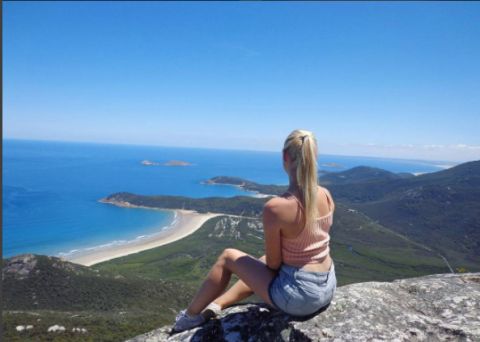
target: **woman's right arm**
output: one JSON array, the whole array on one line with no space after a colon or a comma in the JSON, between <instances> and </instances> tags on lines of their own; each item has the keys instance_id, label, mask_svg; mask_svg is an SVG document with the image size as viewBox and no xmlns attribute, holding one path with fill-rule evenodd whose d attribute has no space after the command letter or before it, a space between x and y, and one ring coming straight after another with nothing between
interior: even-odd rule
<instances>
[{"instance_id":1,"label":"woman's right arm","mask_svg":"<svg viewBox=\"0 0 480 342\"><path fill-rule=\"evenodd\" d=\"M263 214L263 225L265 241L266 261L267 267L273 270L277 270L280 268L282 261L281 248L281 244L280 225L278 221L278 216L276 213L277 207L275 199L271 199L264 205Z\"/></svg>"}]
</instances>

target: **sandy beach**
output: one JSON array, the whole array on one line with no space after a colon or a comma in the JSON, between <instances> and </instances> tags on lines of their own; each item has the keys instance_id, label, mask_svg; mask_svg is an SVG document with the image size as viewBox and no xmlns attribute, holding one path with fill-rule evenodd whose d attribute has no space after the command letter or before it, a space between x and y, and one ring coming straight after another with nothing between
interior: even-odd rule
<instances>
[{"instance_id":1,"label":"sandy beach","mask_svg":"<svg viewBox=\"0 0 480 342\"><path fill-rule=\"evenodd\" d=\"M176 220L172 225L156 234L138 240L134 240L121 245L115 245L99 248L94 250L77 253L71 256L65 257L66 260L82 265L89 266L105 261L139 252L164 245L181 239L193 233L197 230L209 219L218 216L222 214L210 213L204 214L189 210L174 210L176 213Z\"/></svg>"}]
</instances>

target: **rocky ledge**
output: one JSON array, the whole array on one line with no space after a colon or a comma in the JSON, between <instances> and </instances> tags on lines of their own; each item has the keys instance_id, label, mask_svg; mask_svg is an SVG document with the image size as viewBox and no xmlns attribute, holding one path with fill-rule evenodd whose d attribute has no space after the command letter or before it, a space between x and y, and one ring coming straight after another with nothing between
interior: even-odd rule
<instances>
[{"instance_id":1,"label":"rocky ledge","mask_svg":"<svg viewBox=\"0 0 480 342\"><path fill-rule=\"evenodd\" d=\"M368 282L349 285L338 288L334 299L328 308L315 316L304 319L295 318L270 309L262 304L246 304L234 306L224 310L221 316L200 327L172 335L170 326L163 327L128 340L132 342L147 341L318 341L435 341L441 340L458 341L480 341L480 273L466 273L464 274L444 274L399 280L392 282Z\"/></svg>"}]
</instances>

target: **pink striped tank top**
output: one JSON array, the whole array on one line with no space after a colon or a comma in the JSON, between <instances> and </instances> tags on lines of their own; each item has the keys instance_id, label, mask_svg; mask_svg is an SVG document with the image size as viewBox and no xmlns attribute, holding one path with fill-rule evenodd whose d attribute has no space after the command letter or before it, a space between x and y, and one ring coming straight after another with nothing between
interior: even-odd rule
<instances>
[{"instance_id":1,"label":"pink striped tank top","mask_svg":"<svg viewBox=\"0 0 480 342\"><path fill-rule=\"evenodd\" d=\"M289 238L281 237L282 251L282 259L285 264L296 266L318 262L328 255L330 250L329 246L330 236L329 234L330 228L333 223L333 213L329 197L325 193L328 203L330 212L328 214L318 218L314 223L314 227L305 226L300 233L294 238ZM288 192L290 195L294 196L300 206L303 207L300 201L293 195Z\"/></svg>"}]
</instances>

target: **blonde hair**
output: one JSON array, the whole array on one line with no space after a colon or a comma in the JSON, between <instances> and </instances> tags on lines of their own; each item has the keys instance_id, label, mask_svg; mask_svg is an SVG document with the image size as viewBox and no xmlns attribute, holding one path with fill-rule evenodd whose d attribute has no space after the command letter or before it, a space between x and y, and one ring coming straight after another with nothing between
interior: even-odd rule
<instances>
[{"instance_id":1,"label":"blonde hair","mask_svg":"<svg viewBox=\"0 0 480 342\"><path fill-rule=\"evenodd\" d=\"M298 129L291 132L285 141L283 151L287 151L292 163L290 171L295 170L296 181L299 187L305 210L304 214L307 225L314 222L318 216L317 199L318 184L317 167L317 142L313 132Z\"/></svg>"}]
</instances>

